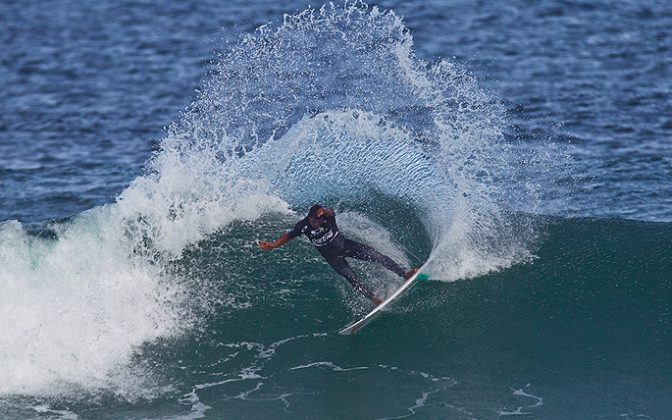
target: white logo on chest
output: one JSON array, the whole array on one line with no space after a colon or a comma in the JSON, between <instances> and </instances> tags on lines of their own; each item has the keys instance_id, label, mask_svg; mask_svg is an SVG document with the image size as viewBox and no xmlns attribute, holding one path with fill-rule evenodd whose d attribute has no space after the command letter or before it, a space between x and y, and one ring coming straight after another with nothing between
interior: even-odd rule
<instances>
[{"instance_id":1,"label":"white logo on chest","mask_svg":"<svg viewBox=\"0 0 672 420\"><path fill-rule=\"evenodd\" d=\"M322 227L311 231L311 242L316 246L322 246L330 242L336 235L334 231L330 229L326 229Z\"/></svg>"}]
</instances>

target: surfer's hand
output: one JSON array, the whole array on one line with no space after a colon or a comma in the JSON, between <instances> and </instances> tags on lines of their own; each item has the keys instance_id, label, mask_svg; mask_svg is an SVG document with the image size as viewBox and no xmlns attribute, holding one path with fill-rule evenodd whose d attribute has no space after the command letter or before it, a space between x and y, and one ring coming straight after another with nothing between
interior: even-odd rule
<instances>
[{"instance_id":1,"label":"surfer's hand","mask_svg":"<svg viewBox=\"0 0 672 420\"><path fill-rule=\"evenodd\" d=\"M375 306L377 306L384 302L383 301L383 300L376 296L373 296L372 299L371 299Z\"/></svg>"},{"instance_id":2,"label":"surfer's hand","mask_svg":"<svg viewBox=\"0 0 672 420\"><path fill-rule=\"evenodd\" d=\"M261 241L258 245L259 249L263 251L268 251L274 249L274 247L273 243L265 241Z\"/></svg>"}]
</instances>

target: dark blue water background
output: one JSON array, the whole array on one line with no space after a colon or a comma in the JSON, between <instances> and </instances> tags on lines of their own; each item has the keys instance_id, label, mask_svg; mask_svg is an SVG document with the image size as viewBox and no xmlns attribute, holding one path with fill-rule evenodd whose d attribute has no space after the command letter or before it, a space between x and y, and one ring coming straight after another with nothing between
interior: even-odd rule
<instances>
[{"instance_id":1,"label":"dark blue water background","mask_svg":"<svg viewBox=\"0 0 672 420\"><path fill-rule=\"evenodd\" d=\"M225 41L308 6L305 2L141 2L55 2L3 2L0 6L0 77L3 93L0 98L0 220L16 219L31 223L63 218L112 200L142 169L167 125L179 118ZM428 1L424 2L375 2L403 16L414 37L418 56L428 61L451 57L478 77L482 85L506 105L510 121L508 136L543 146L548 139L572 146L572 177L547 186L546 213L597 216L614 216L653 221L672 221L672 8L667 2L549 1L515 2Z\"/></svg>"}]
</instances>

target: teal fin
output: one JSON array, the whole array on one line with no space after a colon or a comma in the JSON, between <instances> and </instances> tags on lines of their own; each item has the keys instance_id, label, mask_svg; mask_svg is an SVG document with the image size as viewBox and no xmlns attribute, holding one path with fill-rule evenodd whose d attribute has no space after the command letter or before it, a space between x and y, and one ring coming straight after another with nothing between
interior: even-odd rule
<instances>
[{"instance_id":1,"label":"teal fin","mask_svg":"<svg viewBox=\"0 0 672 420\"><path fill-rule=\"evenodd\" d=\"M428 281L429 279L429 275L422 273L418 275L417 278L418 281Z\"/></svg>"}]
</instances>

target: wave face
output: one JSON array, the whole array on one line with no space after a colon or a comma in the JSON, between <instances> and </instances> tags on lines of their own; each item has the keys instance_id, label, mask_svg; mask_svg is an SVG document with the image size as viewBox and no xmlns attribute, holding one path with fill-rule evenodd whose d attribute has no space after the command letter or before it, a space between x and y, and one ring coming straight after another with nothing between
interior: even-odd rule
<instances>
[{"instance_id":1,"label":"wave face","mask_svg":"<svg viewBox=\"0 0 672 420\"><path fill-rule=\"evenodd\" d=\"M284 272L263 273L269 261L261 259L254 247L260 236L282 233L309 206L317 201L333 206L343 218L347 234L368 241L409 265L430 261L427 270L433 278L449 281L480 276L533 259L538 223L531 216L541 204L536 174L543 172L548 180L562 171L562 159L550 148L542 151L504 139L506 123L500 103L482 90L468 72L447 60L425 63L415 57L412 37L401 19L394 14L359 3L287 15L280 26L265 26L229 45L190 108L173 124L143 176L137 178L111 203L31 233L15 221L0 225L0 313L5 324L0 352L5 365L0 371L0 394L39 395L111 394L128 401L171 393L170 381L151 367L150 348L207 328L217 313L237 314L263 300L263 292L242 279L295 276ZM285 259L297 266L305 261L322 275L330 276L304 247ZM360 310L350 304L349 315Z\"/></svg>"}]
</instances>

